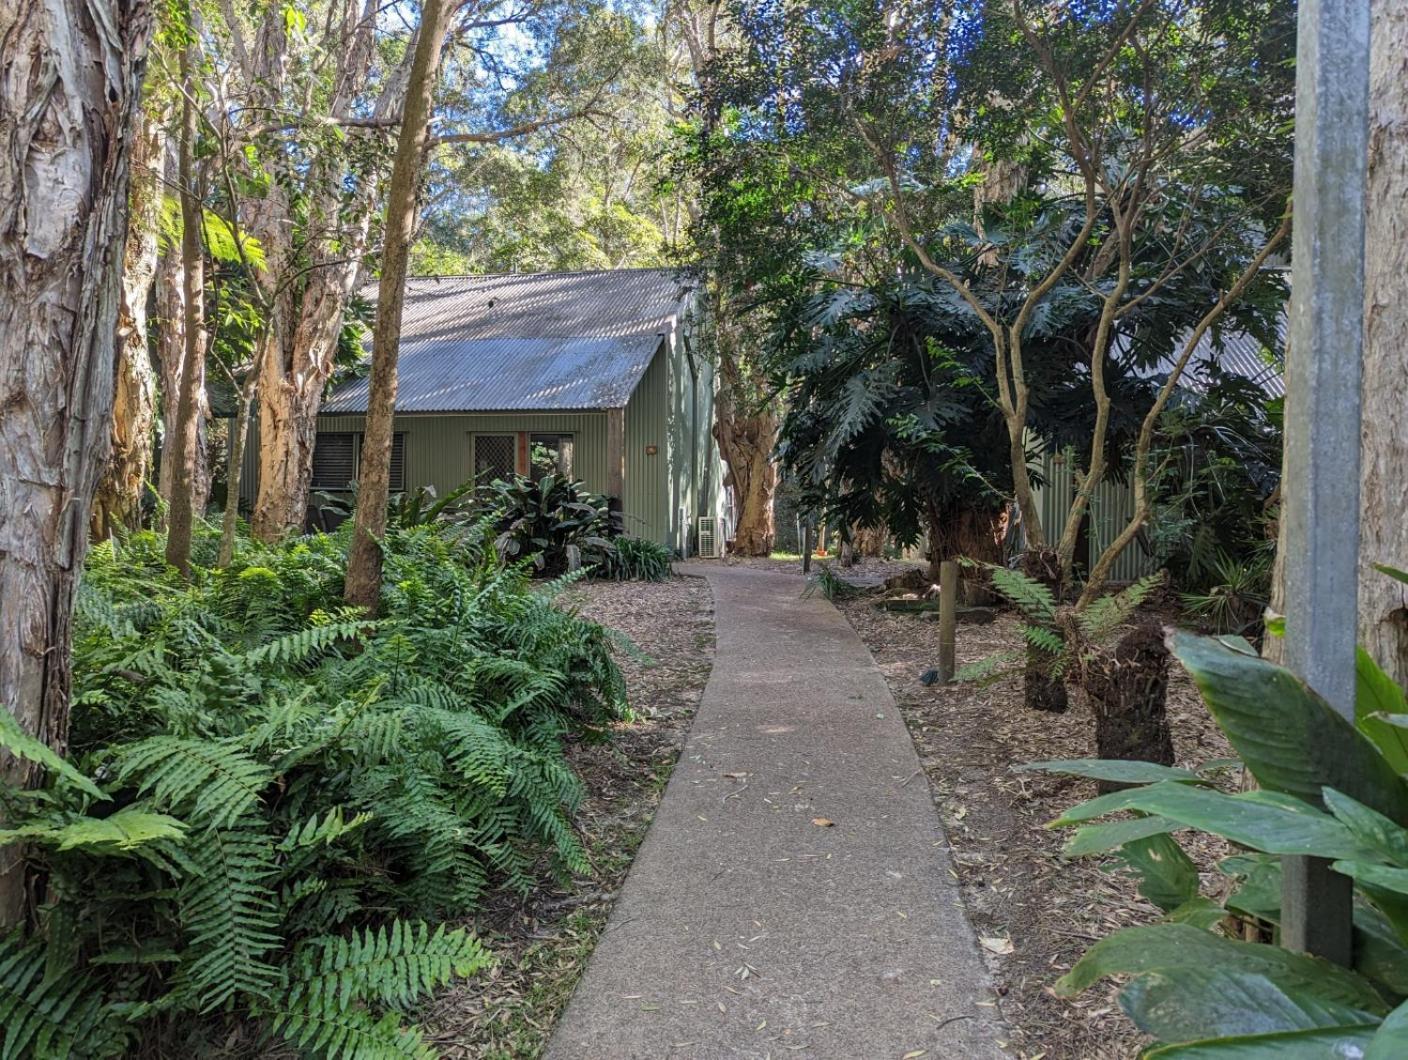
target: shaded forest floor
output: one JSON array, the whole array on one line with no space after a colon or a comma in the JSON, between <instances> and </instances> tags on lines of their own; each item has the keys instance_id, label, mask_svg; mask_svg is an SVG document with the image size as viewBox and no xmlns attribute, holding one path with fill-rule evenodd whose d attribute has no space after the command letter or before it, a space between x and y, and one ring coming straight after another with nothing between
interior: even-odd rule
<instances>
[{"instance_id":1,"label":"shaded forest floor","mask_svg":"<svg viewBox=\"0 0 1408 1060\"><path fill-rule=\"evenodd\" d=\"M567 758L583 781L587 793L574 819L593 865L590 874L544 885L525 898L502 894L492 899L470 925L498 960L491 970L440 995L424 1016L427 1038L447 1057L480 1060L526 1060L539 1056L596 943L633 858L647 830L707 681L714 652L713 599L707 582L701 578L673 578L661 583L582 582L567 591L560 602L632 640L634 647L620 645L615 655L625 674L635 721L618 726L610 743L571 746Z\"/></svg>"},{"instance_id":2,"label":"shaded forest floor","mask_svg":"<svg viewBox=\"0 0 1408 1060\"><path fill-rule=\"evenodd\" d=\"M992 972L1004 1015L1015 1032L1011 1052L1028 1060L1128 1060L1148 1042L1118 1010L1117 987L1106 982L1071 1000L1056 998L1050 987L1093 943L1117 928L1155 920L1161 913L1138 895L1134 881L1112 857L1064 861L1059 851L1067 835L1042 827L1066 808L1096 794L1094 782L1037 773L1014 773L1010 766L1044 759L1094 757L1094 719L1082 695L1072 689L1070 710L1061 716L1025 710L1018 676L989 685L923 686L918 677L936 661L937 623L927 618L878 610L868 593L838 601L837 605L869 647L908 723L948 835L966 902ZM1232 753L1186 675L1175 668L1167 706L1179 765L1192 766ZM961 665L1019 647L1023 640L1015 619L1002 615L993 625L960 625L956 652ZM1219 839L1179 834L1210 886L1222 879L1214 863L1229 852Z\"/></svg>"}]
</instances>

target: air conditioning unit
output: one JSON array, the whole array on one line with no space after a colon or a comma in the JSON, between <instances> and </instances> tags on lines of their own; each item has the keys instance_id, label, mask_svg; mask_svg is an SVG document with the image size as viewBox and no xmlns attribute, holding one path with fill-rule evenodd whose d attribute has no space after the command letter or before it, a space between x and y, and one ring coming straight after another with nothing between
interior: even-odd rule
<instances>
[{"instance_id":1,"label":"air conditioning unit","mask_svg":"<svg viewBox=\"0 0 1408 1060\"><path fill-rule=\"evenodd\" d=\"M720 559L723 555L724 543L720 530L720 520L714 516L703 516L698 518L697 543L697 554L700 559Z\"/></svg>"}]
</instances>

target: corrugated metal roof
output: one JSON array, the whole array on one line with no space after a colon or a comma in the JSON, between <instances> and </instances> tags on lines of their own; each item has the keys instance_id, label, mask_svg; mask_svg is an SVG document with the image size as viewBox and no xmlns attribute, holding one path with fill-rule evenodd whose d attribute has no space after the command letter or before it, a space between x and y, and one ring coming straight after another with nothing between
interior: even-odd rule
<instances>
[{"instance_id":1,"label":"corrugated metal roof","mask_svg":"<svg viewBox=\"0 0 1408 1060\"><path fill-rule=\"evenodd\" d=\"M616 408L626 404L664 336L674 327L693 282L674 270L643 269L582 272L417 278L408 280L401 335L397 411L426 413ZM355 379L337 387L322 407L325 414L355 414L367 411L368 379Z\"/></svg>"},{"instance_id":2,"label":"corrugated metal roof","mask_svg":"<svg viewBox=\"0 0 1408 1060\"><path fill-rule=\"evenodd\" d=\"M1207 388L1209 366L1215 365L1226 373L1238 375L1261 387L1268 397L1280 397L1285 395L1284 358L1287 323L1286 313L1282 313L1277 323L1277 347L1270 350L1257 338L1245 332L1227 328L1219 334L1212 328L1201 338L1186 366L1179 385L1185 389L1201 391ZM1164 377L1172 370L1187 338L1192 333L1190 328L1179 339L1172 350L1156 364L1139 372L1143 375Z\"/></svg>"}]
</instances>

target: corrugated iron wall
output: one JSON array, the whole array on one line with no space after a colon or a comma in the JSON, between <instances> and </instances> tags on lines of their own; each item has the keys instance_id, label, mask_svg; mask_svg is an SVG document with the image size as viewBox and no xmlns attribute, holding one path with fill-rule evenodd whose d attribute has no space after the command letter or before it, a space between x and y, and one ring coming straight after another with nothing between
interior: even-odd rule
<instances>
[{"instance_id":1,"label":"corrugated iron wall","mask_svg":"<svg viewBox=\"0 0 1408 1060\"><path fill-rule=\"evenodd\" d=\"M1064 531L1075 490L1073 471L1075 464L1072 455L1043 453L1037 466L1046 484L1035 490L1037 505L1048 540L1055 542ZM1129 484L1104 479L1091 497L1088 564L1092 565L1128 522L1133 512L1133 496ZM1160 569L1155 557L1147 554L1136 540L1124 549L1111 569L1110 578L1116 581L1132 581Z\"/></svg>"}]
</instances>

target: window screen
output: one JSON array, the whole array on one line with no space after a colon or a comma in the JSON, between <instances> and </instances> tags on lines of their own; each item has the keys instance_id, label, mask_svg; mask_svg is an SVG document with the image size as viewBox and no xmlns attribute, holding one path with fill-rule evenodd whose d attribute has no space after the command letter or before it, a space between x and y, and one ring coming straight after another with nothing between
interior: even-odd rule
<instances>
[{"instance_id":1,"label":"window screen","mask_svg":"<svg viewBox=\"0 0 1408 1060\"><path fill-rule=\"evenodd\" d=\"M569 435L543 434L534 433L529 436L529 447L531 478L536 482L548 473L566 476L572 475L573 461L573 438Z\"/></svg>"},{"instance_id":2,"label":"window screen","mask_svg":"<svg viewBox=\"0 0 1408 1060\"><path fill-rule=\"evenodd\" d=\"M395 433L393 437L393 442L390 466L389 490L393 492L400 492L406 489L405 480L405 433Z\"/></svg>"},{"instance_id":3,"label":"window screen","mask_svg":"<svg viewBox=\"0 0 1408 1060\"><path fill-rule=\"evenodd\" d=\"M477 481L486 482L498 479L511 480L516 472L516 438L513 434L499 435L478 434L474 436L473 442L474 458L474 473Z\"/></svg>"},{"instance_id":4,"label":"window screen","mask_svg":"<svg viewBox=\"0 0 1408 1060\"><path fill-rule=\"evenodd\" d=\"M316 437L313 457L312 486L317 489L332 490L346 490L356 477L355 459L356 455L356 435L349 433L318 433Z\"/></svg>"}]
</instances>

